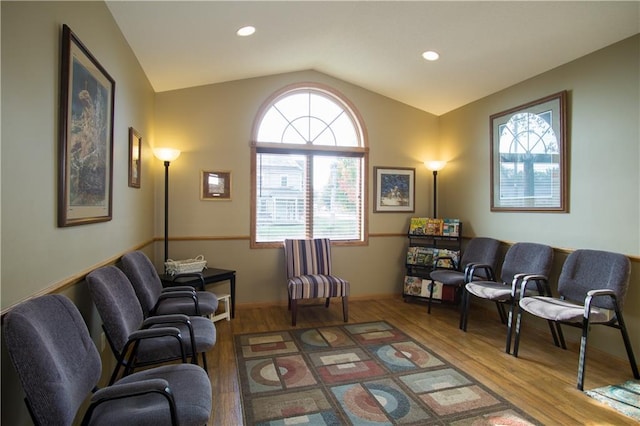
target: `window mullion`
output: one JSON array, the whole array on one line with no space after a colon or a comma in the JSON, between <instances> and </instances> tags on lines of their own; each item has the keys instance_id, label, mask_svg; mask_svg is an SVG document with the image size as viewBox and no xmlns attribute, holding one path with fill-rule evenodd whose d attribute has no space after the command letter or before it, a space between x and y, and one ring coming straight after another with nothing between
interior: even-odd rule
<instances>
[{"instance_id":1,"label":"window mullion","mask_svg":"<svg viewBox=\"0 0 640 426\"><path fill-rule=\"evenodd\" d=\"M307 238L313 238L314 230L313 217L314 195L314 191L313 182L314 178L313 155L307 155L306 168L307 179L306 186L306 200L306 204L305 209L306 213L305 222L305 233Z\"/></svg>"}]
</instances>

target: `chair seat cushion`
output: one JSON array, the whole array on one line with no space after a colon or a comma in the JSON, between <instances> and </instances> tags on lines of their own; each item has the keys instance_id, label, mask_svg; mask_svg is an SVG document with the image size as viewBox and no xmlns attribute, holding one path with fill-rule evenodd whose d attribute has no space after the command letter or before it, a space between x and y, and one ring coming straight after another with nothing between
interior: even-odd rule
<instances>
[{"instance_id":1,"label":"chair seat cushion","mask_svg":"<svg viewBox=\"0 0 640 426\"><path fill-rule=\"evenodd\" d=\"M206 425L211 414L212 402L212 393L210 381L206 373L201 367L190 364L179 364L159 367L134 373L119 380L116 384L136 383L142 380L160 378L166 380L177 404L177 417L181 425ZM129 398L107 402L98 406L92 417L91 425L101 425L110 426L122 424L157 425L168 424L170 418L169 409L165 398L158 394L149 394L135 398Z\"/></svg>"},{"instance_id":2,"label":"chair seat cushion","mask_svg":"<svg viewBox=\"0 0 640 426\"><path fill-rule=\"evenodd\" d=\"M331 275L305 275L293 277L288 280L289 298L294 299L326 298L331 297L341 297L349 295L349 282L341 278Z\"/></svg>"},{"instance_id":3,"label":"chair seat cushion","mask_svg":"<svg viewBox=\"0 0 640 426\"><path fill-rule=\"evenodd\" d=\"M478 297L494 301L507 301L511 299L511 286L509 285L491 281L474 281L466 284L466 290L470 293ZM525 292L526 295L535 295L540 294L536 291L528 288ZM520 292L520 286L516 290L516 296L518 296Z\"/></svg>"},{"instance_id":4,"label":"chair seat cushion","mask_svg":"<svg viewBox=\"0 0 640 426\"><path fill-rule=\"evenodd\" d=\"M537 296L523 298L519 303L522 309L534 315L548 320L575 323L582 323L584 312L584 306L567 301L550 297ZM609 311L592 306L590 316L590 323L605 323L610 320Z\"/></svg>"},{"instance_id":5,"label":"chair seat cushion","mask_svg":"<svg viewBox=\"0 0 640 426\"><path fill-rule=\"evenodd\" d=\"M192 299L184 298L168 298L160 301L158 305L156 306L155 315L161 315L181 313L190 316L197 315L194 303ZM218 301L216 295L207 291L198 291L197 293L198 303L200 314L204 316L212 314L218 309Z\"/></svg>"},{"instance_id":6,"label":"chair seat cushion","mask_svg":"<svg viewBox=\"0 0 640 426\"><path fill-rule=\"evenodd\" d=\"M430 274L430 279L440 282L444 285L449 286L462 286L464 283L464 273L456 270L439 269L433 270Z\"/></svg>"}]
</instances>

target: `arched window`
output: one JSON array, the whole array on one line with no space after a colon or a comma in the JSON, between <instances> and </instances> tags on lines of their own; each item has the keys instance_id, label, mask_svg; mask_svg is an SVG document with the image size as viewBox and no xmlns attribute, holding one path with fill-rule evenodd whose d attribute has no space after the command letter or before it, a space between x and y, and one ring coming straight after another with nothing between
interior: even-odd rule
<instances>
[{"instance_id":1,"label":"arched window","mask_svg":"<svg viewBox=\"0 0 640 426\"><path fill-rule=\"evenodd\" d=\"M366 240L365 220L366 208L366 174L367 152L363 127L354 109L345 98L329 88L313 84L290 86L274 94L262 107L254 125L252 140L252 212L251 247L271 246L275 243L280 244L286 238L330 238L334 241L361 243Z\"/></svg>"}]
</instances>

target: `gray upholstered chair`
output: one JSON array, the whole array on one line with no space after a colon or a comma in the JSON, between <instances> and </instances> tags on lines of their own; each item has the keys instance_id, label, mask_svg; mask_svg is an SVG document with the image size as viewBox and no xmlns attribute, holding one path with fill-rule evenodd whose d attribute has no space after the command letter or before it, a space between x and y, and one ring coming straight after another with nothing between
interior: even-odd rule
<instances>
[{"instance_id":1,"label":"gray upholstered chair","mask_svg":"<svg viewBox=\"0 0 640 426\"><path fill-rule=\"evenodd\" d=\"M526 287L526 293L544 294L548 277L552 267L553 257L553 249L547 245L535 243L520 242L513 245L507 251L501 269L499 279L480 281L472 281L464 285L463 300L463 307L461 311L460 328L466 332L471 295L495 302L502 323L507 325L507 331L505 352L509 353L511 345L514 313L517 305L517 294L520 290L520 283L526 274L537 278L528 280L527 284L535 284L535 291L533 286ZM490 269L488 265L474 264L470 269L469 274L476 275L478 269ZM508 316L505 310L505 305L509 306ZM553 324L549 324L554 334ZM495 272L486 274L495 276Z\"/></svg>"},{"instance_id":2,"label":"gray upholstered chair","mask_svg":"<svg viewBox=\"0 0 640 426\"><path fill-rule=\"evenodd\" d=\"M442 267L438 262L438 258L434 263L436 268L430 273L431 285L428 303L428 313L431 313L431 305L433 297L434 281L438 281L444 286L455 287L457 291L461 290L464 284L475 279L491 279L487 274L494 271L498 260L498 255L500 244L498 240L491 238L481 237L477 237L470 240L462 254L459 264L452 268ZM488 265L489 268L481 269L477 269L475 277L466 276L472 264L477 264ZM451 262L444 262L450 265Z\"/></svg>"},{"instance_id":3,"label":"gray upholstered chair","mask_svg":"<svg viewBox=\"0 0 640 426\"><path fill-rule=\"evenodd\" d=\"M96 386L101 376L101 363L99 354L78 309L69 299L61 295L46 295L25 302L13 308L4 318L3 333L9 355L22 384L25 394L25 401L35 425L71 425L86 398ZM211 415L212 394L210 380L202 368L189 364L182 364L159 367L132 374L120 380L113 385L96 391L91 398L90 404L83 417L82 424L95 425L144 424L205 425Z\"/></svg>"},{"instance_id":4,"label":"gray upholstered chair","mask_svg":"<svg viewBox=\"0 0 640 426\"><path fill-rule=\"evenodd\" d=\"M121 260L122 268L132 285L140 303L145 317L156 315L171 314L179 313L192 316L197 315L209 316L217 311L218 303L216 295L207 291L197 291L191 286L182 286L163 288L160 278L153 264L147 256L141 251L134 251L124 255Z\"/></svg>"},{"instance_id":5,"label":"gray upholstered chair","mask_svg":"<svg viewBox=\"0 0 640 426\"><path fill-rule=\"evenodd\" d=\"M202 353L203 365L206 371L206 352L214 347L216 340L216 330L214 325L208 318L178 314L144 317L142 309L131 284L125 274L115 266L106 266L92 271L86 278L91 296L103 321L103 326L108 341L117 361L111 379L112 384L118 376L121 368L124 368L124 375L130 374L136 367L156 364L172 360L184 359L183 351L197 365L198 353ZM178 335L170 334L172 328Z\"/></svg>"},{"instance_id":6,"label":"gray upholstered chair","mask_svg":"<svg viewBox=\"0 0 640 426\"><path fill-rule=\"evenodd\" d=\"M332 274L331 259L331 241L325 237L316 239L285 239L284 247L288 284L288 306L292 313L292 325L296 326L298 301L302 299L326 298L325 306L329 307L330 297L342 297L343 316L344 322L348 322L348 299L350 288L349 282Z\"/></svg>"},{"instance_id":7,"label":"gray upholstered chair","mask_svg":"<svg viewBox=\"0 0 640 426\"><path fill-rule=\"evenodd\" d=\"M640 375L622 313L630 277L631 266L628 257L621 254L604 251L581 249L571 253L564 262L558 281L559 298L547 296L527 296L520 298L513 355L518 356L519 343L523 311L540 318L555 322L561 343L562 349L566 347L560 324L564 324L582 328L577 384L578 390L583 390L584 383L587 343L589 330L592 325L603 325L620 329L634 378L640 380Z\"/></svg>"}]
</instances>

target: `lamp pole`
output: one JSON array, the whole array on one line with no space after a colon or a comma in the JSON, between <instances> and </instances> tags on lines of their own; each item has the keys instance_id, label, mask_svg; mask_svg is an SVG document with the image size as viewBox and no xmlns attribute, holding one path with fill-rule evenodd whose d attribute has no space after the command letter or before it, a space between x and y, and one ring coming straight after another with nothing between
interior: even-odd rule
<instances>
[{"instance_id":1,"label":"lamp pole","mask_svg":"<svg viewBox=\"0 0 640 426\"><path fill-rule=\"evenodd\" d=\"M168 182L169 184L169 171L170 161L164 161L165 173L165 185L164 192L165 190L164 203L164 262L166 263L168 259L168 209L169 203L168 199L169 189Z\"/></svg>"},{"instance_id":2,"label":"lamp pole","mask_svg":"<svg viewBox=\"0 0 640 426\"><path fill-rule=\"evenodd\" d=\"M437 219L437 175L438 171L444 168L446 164L446 161L425 161L424 163L427 168L433 172L433 217Z\"/></svg>"},{"instance_id":3,"label":"lamp pole","mask_svg":"<svg viewBox=\"0 0 640 426\"><path fill-rule=\"evenodd\" d=\"M433 217L437 219L437 170L433 170Z\"/></svg>"},{"instance_id":4,"label":"lamp pole","mask_svg":"<svg viewBox=\"0 0 640 426\"><path fill-rule=\"evenodd\" d=\"M169 167L171 162L178 158L181 152L177 149L167 148L155 148L153 151L156 157L164 162L165 175L164 198L164 259L165 265L168 258L168 231L169 223L168 219L169 205ZM165 272L166 274L166 266L164 266Z\"/></svg>"}]
</instances>

